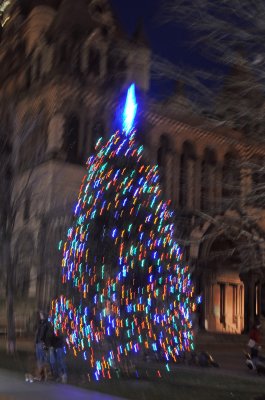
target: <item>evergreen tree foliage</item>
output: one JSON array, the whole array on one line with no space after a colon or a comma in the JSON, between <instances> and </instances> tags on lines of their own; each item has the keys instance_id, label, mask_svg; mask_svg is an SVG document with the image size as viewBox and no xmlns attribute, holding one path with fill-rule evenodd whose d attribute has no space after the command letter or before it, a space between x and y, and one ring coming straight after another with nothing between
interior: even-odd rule
<instances>
[{"instance_id":1,"label":"evergreen tree foliage","mask_svg":"<svg viewBox=\"0 0 265 400\"><path fill-rule=\"evenodd\" d=\"M87 173L83 180L74 214L74 222L68 233L63 249L62 273L63 287L63 295L52 303L51 315L55 328L66 334L68 346L76 353L82 352L94 373L96 378L110 376L112 368L116 368L118 364L150 352L156 352L165 362L176 361L180 354L193 348L193 336L191 318L191 313L195 306L193 301L194 289L191 282L189 268L182 263L182 253L174 238L174 229L169 202L163 201L161 191L157 166L151 166L145 160L143 147L137 145L136 132L118 131L104 144L101 138L96 145L96 153L87 160Z\"/></svg>"}]
</instances>

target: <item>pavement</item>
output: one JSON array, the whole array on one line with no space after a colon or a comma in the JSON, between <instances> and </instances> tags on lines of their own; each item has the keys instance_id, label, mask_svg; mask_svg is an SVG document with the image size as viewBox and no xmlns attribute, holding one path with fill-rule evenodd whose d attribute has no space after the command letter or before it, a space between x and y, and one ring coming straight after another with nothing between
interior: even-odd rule
<instances>
[{"instance_id":1,"label":"pavement","mask_svg":"<svg viewBox=\"0 0 265 400\"><path fill-rule=\"evenodd\" d=\"M74 386L55 383L39 382L28 383L24 381L24 375L0 369L0 400L72 400L76 399L81 400L122 400L121 398L79 388Z\"/></svg>"},{"instance_id":2,"label":"pavement","mask_svg":"<svg viewBox=\"0 0 265 400\"><path fill-rule=\"evenodd\" d=\"M81 400L85 399L94 400L121 400L121 398L84 389L74 386L68 384L66 385L50 382L37 382L29 383L25 382L23 373L15 372L11 372L0 368L0 400L54 400L71 400L76 399ZM207 369L210 377L212 373L228 374L246 377L252 375L252 378L258 375L253 371L249 371L246 366L244 353L247 349L248 336L244 335L218 335L214 334L202 333L197 336L196 345L196 352L207 351L214 357L216 362L220 365L220 369ZM32 350L32 341L19 339L16 346L27 351ZM190 368L186 365L178 365L177 368ZM0 341L0 348L4 345L4 341ZM265 342L263 348L265 350ZM198 366L194 368L200 369Z\"/></svg>"}]
</instances>

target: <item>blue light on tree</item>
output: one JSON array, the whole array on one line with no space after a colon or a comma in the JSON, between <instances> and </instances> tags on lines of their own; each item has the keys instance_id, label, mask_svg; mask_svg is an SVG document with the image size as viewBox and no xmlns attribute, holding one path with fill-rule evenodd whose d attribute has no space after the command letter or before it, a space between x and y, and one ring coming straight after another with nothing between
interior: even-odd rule
<instances>
[{"instance_id":1,"label":"blue light on tree","mask_svg":"<svg viewBox=\"0 0 265 400\"><path fill-rule=\"evenodd\" d=\"M132 84L129 88L127 94L124 111L123 114L123 129L126 133L130 133L134 127L134 122L137 110L138 104L137 106L135 91L135 84Z\"/></svg>"}]
</instances>

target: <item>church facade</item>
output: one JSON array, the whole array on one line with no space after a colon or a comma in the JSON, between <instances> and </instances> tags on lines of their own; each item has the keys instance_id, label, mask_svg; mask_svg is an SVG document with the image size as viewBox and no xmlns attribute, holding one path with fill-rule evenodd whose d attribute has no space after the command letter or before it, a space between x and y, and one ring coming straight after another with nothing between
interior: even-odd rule
<instances>
[{"instance_id":1,"label":"church facade","mask_svg":"<svg viewBox=\"0 0 265 400\"><path fill-rule=\"evenodd\" d=\"M162 105L149 97L151 53L139 28L130 40L122 32L107 2L103 0L79 0L35 1L25 0L11 6L2 30L0 51L1 79L0 93L1 137L8 141L11 150L9 157L12 174L12 213L14 220L12 235L12 255L14 267L14 279L15 317L17 330L30 331L36 309L48 307L50 300L60 292L60 259L59 242L65 238L85 168L85 162L99 137L109 135L115 126L117 104L130 82L136 82L140 102L139 132L151 162L158 164L165 198L170 199L175 212L178 241L184 250L184 261L190 265L197 295L202 298L197 310L201 328L214 332L240 333L249 329L254 320L265 312L264 295L264 278L265 254L264 250L265 212L261 188L265 180L264 165L265 147L245 140L240 132L218 127L212 122L196 117L191 113L182 93L177 93ZM0 288L0 330L5 328L5 279ZM4 265L1 273L5 277Z\"/></svg>"}]
</instances>

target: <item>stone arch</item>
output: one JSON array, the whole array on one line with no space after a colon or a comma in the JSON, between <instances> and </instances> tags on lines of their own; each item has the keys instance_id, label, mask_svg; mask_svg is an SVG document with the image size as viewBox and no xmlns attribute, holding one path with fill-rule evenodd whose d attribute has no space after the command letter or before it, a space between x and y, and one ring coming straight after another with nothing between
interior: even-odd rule
<instances>
[{"instance_id":1,"label":"stone arch","mask_svg":"<svg viewBox=\"0 0 265 400\"><path fill-rule=\"evenodd\" d=\"M210 332L220 332L241 334L245 327L244 285L241 279L240 272L242 259L236 243L221 230L217 231L215 227L210 226L203 236L207 239L202 242L199 251L199 255L197 269L197 283L198 287L197 291L202 295L202 303L199 309L200 325Z\"/></svg>"},{"instance_id":2,"label":"stone arch","mask_svg":"<svg viewBox=\"0 0 265 400\"><path fill-rule=\"evenodd\" d=\"M261 270L262 260L262 251L259 246L243 226L240 219L236 220L236 216L228 219L220 218L220 224L216 221L219 227L210 225L200 240L201 244L199 248L198 258L196 268L196 284L198 293L202 293L203 302L199 309L199 313L202 327L214 332L239 333L243 331L248 331L256 317L259 317L261 313L262 274ZM224 230L223 225L228 227Z\"/></svg>"},{"instance_id":3,"label":"stone arch","mask_svg":"<svg viewBox=\"0 0 265 400\"><path fill-rule=\"evenodd\" d=\"M180 160L180 166L179 189L179 204L181 208L193 208L195 199L194 200L195 180L195 162L197 158L195 147L193 143L189 141L185 141L183 144L182 149Z\"/></svg>"}]
</instances>

